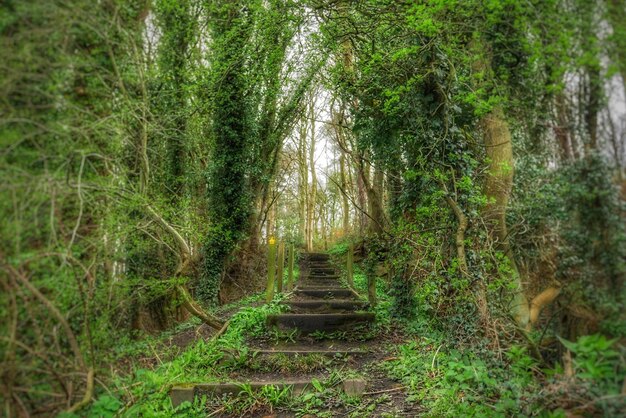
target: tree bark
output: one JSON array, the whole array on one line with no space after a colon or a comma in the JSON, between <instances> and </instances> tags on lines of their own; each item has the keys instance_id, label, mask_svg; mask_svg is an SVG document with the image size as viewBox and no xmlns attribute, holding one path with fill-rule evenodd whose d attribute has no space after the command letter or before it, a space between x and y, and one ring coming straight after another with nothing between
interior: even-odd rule
<instances>
[{"instance_id":1,"label":"tree bark","mask_svg":"<svg viewBox=\"0 0 626 418\"><path fill-rule=\"evenodd\" d=\"M368 228L371 233L378 234L383 234L386 223L383 202L383 192L384 172L375 166L373 180L370 184L366 184L367 188L369 215L370 215Z\"/></svg>"},{"instance_id":2,"label":"tree bark","mask_svg":"<svg viewBox=\"0 0 626 418\"><path fill-rule=\"evenodd\" d=\"M368 218L366 212L368 203L367 196L366 181L365 174L362 169L356 169L357 181L357 193L358 203L361 210L360 211L358 219L359 221L359 236L364 236L365 235ZM361 162L357 162L356 164L361 164Z\"/></svg>"},{"instance_id":3,"label":"tree bark","mask_svg":"<svg viewBox=\"0 0 626 418\"><path fill-rule=\"evenodd\" d=\"M341 152L339 161L340 163L340 170L342 190L341 196L342 200L342 223L343 235L345 236L350 234L350 208L348 199L347 194L347 184L348 186L346 171L346 165L345 156L343 152Z\"/></svg>"},{"instance_id":4,"label":"tree bark","mask_svg":"<svg viewBox=\"0 0 626 418\"><path fill-rule=\"evenodd\" d=\"M562 93L558 93L556 97L555 108L556 106L556 118L557 126L554 127L554 132L559 148L561 160L564 162L570 161L573 157L573 145L571 142L571 133L567 113L567 105L565 101L565 95Z\"/></svg>"},{"instance_id":5,"label":"tree bark","mask_svg":"<svg viewBox=\"0 0 626 418\"><path fill-rule=\"evenodd\" d=\"M518 324L523 328L527 326L529 319L529 308L519 271L510 244L506 222L506 211L512 188L514 171L513 151L511 133L502 108L498 106L482 118L481 124L488 163L488 170L485 185L485 191L488 201L484 212L491 235L497 246L507 257L513 271L512 279L515 285L514 296L511 310Z\"/></svg>"}]
</instances>

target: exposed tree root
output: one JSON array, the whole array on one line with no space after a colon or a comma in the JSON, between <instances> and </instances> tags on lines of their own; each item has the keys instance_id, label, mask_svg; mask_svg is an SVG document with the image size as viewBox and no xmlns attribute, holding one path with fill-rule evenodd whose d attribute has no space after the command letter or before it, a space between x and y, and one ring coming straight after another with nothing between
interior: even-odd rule
<instances>
[{"instance_id":1,"label":"exposed tree root","mask_svg":"<svg viewBox=\"0 0 626 418\"><path fill-rule=\"evenodd\" d=\"M551 303L557 298L561 291L561 288L552 286L542 291L539 295L538 295L531 300L530 305L530 311L529 316L528 331L534 326L538 319L540 313L543 308Z\"/></svg>"},{"instance_id":2,"label":"exposed tree root","mask_svg":"<svg viewBox=\"0 0 626 418\"><path fill-rule=\"evenodd\" d=\"M211 327L215 329L219 330L225 325L220 320L204 311L201 307L197 305L193 299L184 286L178 285L176 288L177 291L182 300L182 306L193 315L200 319L206 324Z\"/></svg>"}]
</instances>

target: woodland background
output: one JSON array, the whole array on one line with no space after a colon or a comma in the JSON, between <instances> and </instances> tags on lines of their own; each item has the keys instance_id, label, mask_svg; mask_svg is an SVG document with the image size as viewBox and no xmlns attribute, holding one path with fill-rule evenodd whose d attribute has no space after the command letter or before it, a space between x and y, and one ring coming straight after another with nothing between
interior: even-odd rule
<instances>
[{"instance_id":1,"label":"woodland background","mask_svg":"<svg viewBox=\"0 0 626 418\"><path fill-rule=\"evenodd\" d=\"M365 0L143 0L6 0L0 6L0 286L1 406L6 416L49 415L65 410L78 411L103 394L127 407L155 401L131 390L134 381L126 381L111 395L111 382L130 371L118 362L134 355L137 345L196 316L214 328L222 326L217 308L264 288L266 239L273 235L304 250L329 250L341 258L353 243L372 300L386 298L390 322L419 323L444 335L449 344L502 360L511 368L517 361L501 354L521 346L532 360L574 380L563 392L544 393L535 400L549 411L605 399L591 414L619 415L624 392L624 295L626 162L626 6L622 0L429 0L417 1Z\"/></svg>"}]
</instances>

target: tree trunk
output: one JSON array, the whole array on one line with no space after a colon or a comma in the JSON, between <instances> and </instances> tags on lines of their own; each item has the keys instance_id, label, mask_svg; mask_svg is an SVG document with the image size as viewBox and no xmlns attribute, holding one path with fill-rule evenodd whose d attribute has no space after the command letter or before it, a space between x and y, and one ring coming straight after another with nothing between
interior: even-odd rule
<instances>
[{"instance_id":1,"label":"tree trunk","mask_svg":"<svg viewBox=\"0 0 626 418\"><path fill-rule=\"evenodd\" d=\"M514 297L511 309L516 320L521 327L525 328L529 320L529 307L524 291L522 282L509 241L506 219L506 210L512 189L514 170L513 151L510 131L501 107L496 107L483 118L481 123L488 162L488 170L485 185L485 193L488 200L484 213L486 218L492 239L497 243L497 247L507 256L513 271L514 291Z\"/></svg>"},{"instance_id":2,"label":"tree trunk","mask_svg":"<svg viewBox=\"0 0 626 418\"><path fill-rule=\"evenodd\" d=\"M313 97L309 105L310 131L309 162L309 167L311 178L310 192L308 197L307 214L307 225L306 248L309 252L313 250L313 241L315 225L315 212L317 188L317 179L315 165L315 144L316 140L315 133L315 101Z\"/></svg>"},{"instance_id":3,"label":"tree trunk","mask_svg":"<svg viewBox=\"0 0 626 418\"><path fill-rule=\"evenodd\" d=\"M275 236L275 218L276 214L275 213L276 207L277 206L273 205L267 209L266 226L266 236L268 240L271 237Z\"/></svg>"},{"instance_id":4,"label":"tree trunk","mask_svg":"<svg viewBox=\"0 0 626 418\"><path fill-rule=\"evenodd\" d=\"M345 156L342 151L339 160L340 164L341 186L343 190L343 193L341 193L342 203L342 223L343 235L345 236L350 234L350 208L347 193L347 184L346 165Z\"/></svg>"},{"instance_id":5,"label":"tree trunk","mask_svg":"<svg viewBox=\"0 0 626 418\"><path fill-rule=\"evenodd\" d=\"M367 195L365 174L362 169L357 169L357 182L358 204L360 209L358 218L359 222L359 236L364 236L365 234L367 223L367 216L365 211L367 210Z\"/></svg>"},{"instance_id":6,"label":"tree trunk","mask_svg":"<svg viewBox=\"0 0 626 418\"><path fill-rule=\"evenodd\" d=\"M598 146L598 117L600 110L600 103L603 92L602 80L600 73L600 64L598 62L587 66L588 83L587 87L588 91L585 113L585 121L589 138L586 148L587 153L592 150L596 150Z\"/></svg>"},{"instance_id":7,"label":"tree trunk","mask_svg":"<svg viewBox=\"0 0 626 418\"><path fill-rule=\"evenodd\" d=\"M375 166L373 180L370 185L367 185L368 205L369 210L368 211L370 216L368 229L372 233L377 234L381 234L384 230L386 223L383 202L383 190L384 172Z\"/></svg>"},{"instance_id":8,"label":"tree trunk","mask_svg":"<svg viewBox=\"0 0 626 418\"><path fill-rule=\"evenodd\" d=\"M554 132L559 148L561 160L564 162L572 160L573 154L573 145L570 140L571 138L571 133L567 113L567 106L565 102L565 96L562 92L556 95L556 101L555 105L556 109L556 118L557 126L554 127Z\"/></svg>"},{"instance_id":9,"label":"tree trunk","mask_svg":"<svg viewBox=\"0 0 626 418\"><path fill-rule=\"evenodd\" d=\"M300 123L298 147L298 164L299 168L298 185L298 200L300 213L299 220L299 229L300 235L306 247L307 243L307 238L308 224L307 220L309 195L308 182L308 160L306 151L307 145L307 138L308 124L303 119Z\"/></svg>"},{"instance_id":10,"label":"tree trunk","mask_svg":"<svg viewBox=\"0 0 626 418\"><path fill-rule=\"evenodd\" d=\"M622 83L624 91L624 96L626 99L626 5L623 0L608 0L607 3L608 19L613 31L613 44L611 49L613 57L613 61L617 63L622 79Z\"/></svg>"}]
</instances>

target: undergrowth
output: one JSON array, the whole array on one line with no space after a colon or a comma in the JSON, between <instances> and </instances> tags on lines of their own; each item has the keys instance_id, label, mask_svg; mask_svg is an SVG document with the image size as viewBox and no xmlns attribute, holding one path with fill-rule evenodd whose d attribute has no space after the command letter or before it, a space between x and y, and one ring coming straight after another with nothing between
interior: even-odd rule
<instances>
[{"instance_id":1,"label":"undergrowth","mask_svg":"<svg viewBox=\"0 0 626 418\"><path fill-rule=\"evenodd\" d=\"M193 405L186 403L174 410L168 395L170 388L175 384L219 382L227 378L228 372L248 362L249 353L245 345L246 338L256 338L267 333L265 322L267 315L281 312L283 308L280 304L280 295L270 304L253 307L241 307L239 311L232 316L227 330L218 340L199 338L171 360L161 362L152 369L133 364L133 370L125 375L118 375L113 378L106 393L98 394L88 410L83 412L86 417L131 416L207 416L204 412L206 402L201 399L196 400ZM117 353L117 357L136 356L141 348L151 344L145 339L140 345L130 345ZM65 413L61 416L67 418L79 415ZM160 357L155 350L153 356ZM191 326L184 324L181 328Z\"/></svg>"}]
</instances>

